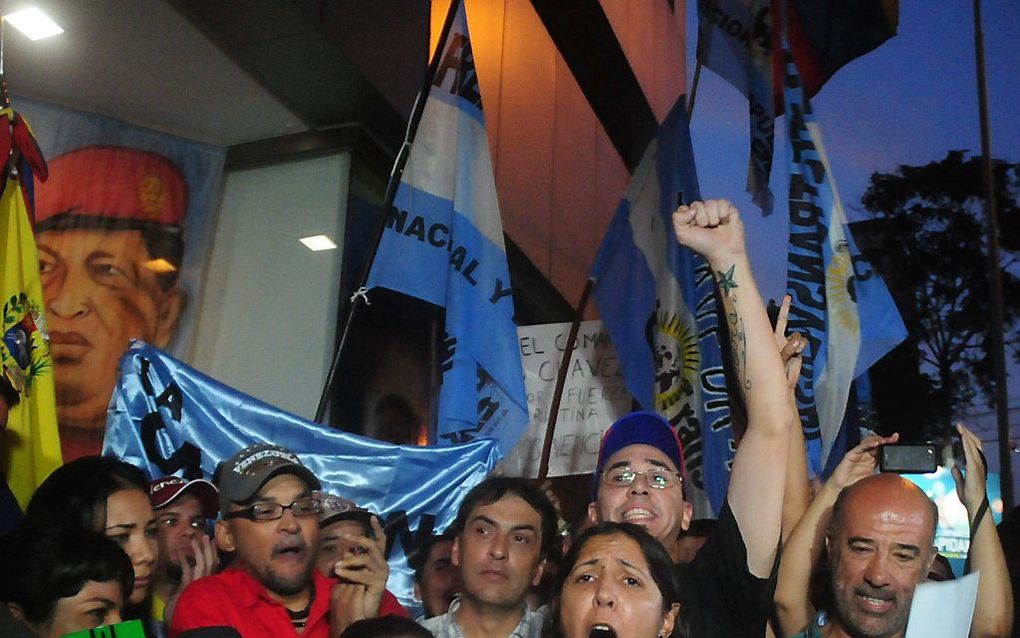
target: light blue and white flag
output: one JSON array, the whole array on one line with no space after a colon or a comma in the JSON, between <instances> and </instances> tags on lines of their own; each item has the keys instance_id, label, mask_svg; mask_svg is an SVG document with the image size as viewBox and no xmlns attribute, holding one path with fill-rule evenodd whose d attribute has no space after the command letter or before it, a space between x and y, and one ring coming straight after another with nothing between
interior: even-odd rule
<instances>
[{"instance_id":1,"label":"light blue and white flag","mask_svg":"<svg viewBox=\"0 0 1020 638\"><path fill-rule=\"evenodd\" d=\"M412 573L405 559L429 533L443 531L454 519L463 496L493 469L498 459L496 442L489 439L448 447L399 446L349 434L292 415L209 378L148 344L135 341L120 361L121 371L109 409L103 453L121 458L147 472L153 479L172 474L192 478L211 478L218 463L252 443L272 443L291 449L320 480L325 490L344 497L380 515L389 541L391 573L388 586L406 607L417 608L412 589Z\"/></svg>"},{"instance_id":2,"label":"light blue and white flag","mask_svg":"<svg viewBox=\"0 0 1020 638\"><path fill-rule=\"evenodd\" d=\"M773 212L774 196L769 186L774 146L775 99L773 91L771 7L771 0L698 0L699 31L696 56L699 62L716 73L747 96L749 107L750 145L747 184L747 191L766 217Z\"/></svg>"},{"instance_id":3,"label":"light blue and white flag","mask_svg":"<svg viewBox=\"0 0 1020 638\"><path fill-rule=\"evenodd\" d=\"M445 334L442 346L442 383L439 394L437 440L440 444L460 443L488 435L499 440L502 455L510 451L528 425L528 412L505 247L477 77L462 2L439 54L439 63L410 152L367 283L368 288L380 286L417 297L445 309Z\"/></svg>"},{"instance_id":4,"label":"light blue and white flag","mask_svg":"<svg viewBox=\"0 0 1020 638\"><path fill-rule=\"evenodd\" d=\"M727 490L734 447L724 373L714 281L707 261L676 242L670 217L678 205L700 199L686 114L685 99L681 97L666 117L639 164L607 232L593 268L595 302L619 355L626 385L642 409L657 411L670 421L682 442L688 477L684 496L695 505L696 517L717 515Z\"/></svg>"},{"instance_id":5,"label":"light blue and white flag","mask_svg":"<svg viewBox=\"0 0 1020 638\"><path fill-rule=\"evenodd\" d=\"M797 68L790 56L786 55L784 91L789 141L790 186L789 195L790 239L787 274L787 293L793 297L787 329L802 333L810 342L803 354L803 367L797 390L797 400L808 451L809 468L819 477L831 454L841 457L846 450L835 448L847 405L851 382L907 336L903 321L884 282L855 245L828 162L821 135Z\"/></svg>"}]
</instances>

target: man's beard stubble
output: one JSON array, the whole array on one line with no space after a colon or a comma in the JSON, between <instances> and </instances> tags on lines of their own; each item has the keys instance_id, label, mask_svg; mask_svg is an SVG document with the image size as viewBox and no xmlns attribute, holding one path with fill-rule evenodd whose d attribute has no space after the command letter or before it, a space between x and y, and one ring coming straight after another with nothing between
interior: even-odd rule
<instances>
[{"instance_id":1,"label":"man's beard stubble","mask_svg":"<svg viewBox=\"0 0 1020 638\"><path fill-rule=\"evenodd\" d=\"M260 579L268 590L283 596L290 596L298 594L307 587L311 586L313 579L313 572L315 568L314 560L309 560L307 565L303 572L292 578L288 579L280 576L271 568L267 568L263 574L263 578Z\"/></svg>"}]
</instances>

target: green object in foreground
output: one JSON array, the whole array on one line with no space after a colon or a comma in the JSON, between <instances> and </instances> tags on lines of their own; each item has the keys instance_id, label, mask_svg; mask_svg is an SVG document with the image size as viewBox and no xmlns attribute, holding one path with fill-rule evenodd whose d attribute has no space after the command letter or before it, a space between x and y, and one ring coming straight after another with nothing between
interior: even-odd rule
<instances>
[{"instance_id":1,"label":"green object in foreground","mask_svg":"<svg viewBox=\"0 0 1020 638\"><path fill-rule=\"evenodd\" d=\"M141 620L132 620L110 625L105 625L93 629L80 631L65 635L64 638L147 638Z\"/></svg>"}]
</instances>

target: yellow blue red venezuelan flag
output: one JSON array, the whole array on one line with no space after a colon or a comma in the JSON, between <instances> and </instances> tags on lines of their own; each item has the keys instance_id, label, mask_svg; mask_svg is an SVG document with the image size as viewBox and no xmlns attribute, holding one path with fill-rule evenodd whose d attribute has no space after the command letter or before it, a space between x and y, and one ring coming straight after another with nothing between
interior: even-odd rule
<instances>
[{"instance_id":1,"label":"yellow blue red venezuelan flag","mask_svg":"<svg viewBox=\"0 0 1020 638\"><path fill-rule=\"evenodd\" d=\"M33 172L45 178L46 168L27 123L9 107L0 110L0 156L5 160L0 187L0 321L0 365L3 375L19 394L20 400L10 412L7 430L0 446L0 471L23 509L34 490L48 474L62 463L56 416L53 368L46 325L37 251L25 196L26 189L30 194Z\"/></svg>"}]
</instances>

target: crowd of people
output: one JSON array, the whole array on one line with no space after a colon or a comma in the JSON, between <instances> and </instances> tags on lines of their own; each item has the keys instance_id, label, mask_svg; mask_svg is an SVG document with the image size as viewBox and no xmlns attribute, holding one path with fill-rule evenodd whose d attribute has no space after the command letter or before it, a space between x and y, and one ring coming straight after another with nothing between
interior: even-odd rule
<instances>
[{"instance_id":1,"label":"crowd of people","mask_svg":"<svg viewBox=\"0 0 1020 638\"><path fill-rule=\"evenodd\" d=\"M773 328L752 277L739 213L724 199L681 206L673 217L677 240L705 257L716 276L732 352L736 399L746 407L746 423L733 461L727 496L714 522L692 521L692 507L684 497L685 454L672 426L658 414L635 411L607 428L599 451L586 518L563 534L562 513L534 481L504 476L489 476L466 494L451 526L410 553L415 592L424 613L415 619L388 589L387 539L378 516L339 496L323 492L320 481L293 452L268 442L246 447L219 465L212 480L150 477L123 460L92 456L71 461L54 471L37 489L21 520L0 547L0 636L57 638L73 631L137 619L151 638L275 637L352 638L367 636L458 638L611 638L814 636L897 637L905 632L915 586L929 578L935 560L936 505L916 485L896 474L876 473L877 451L897 438L870 436L849 452L825 483L813 490L808 480L803 441L794 394L804 339L786 335L787 299ZM966 466L953 472L973 529L968 570L981 574L970 636L1009 636L1013 618L1013 596L1003 548L988 510L980 440L960 425ZM18 398L5 393L0 408Z\"/></svg>"}]
</instances>

